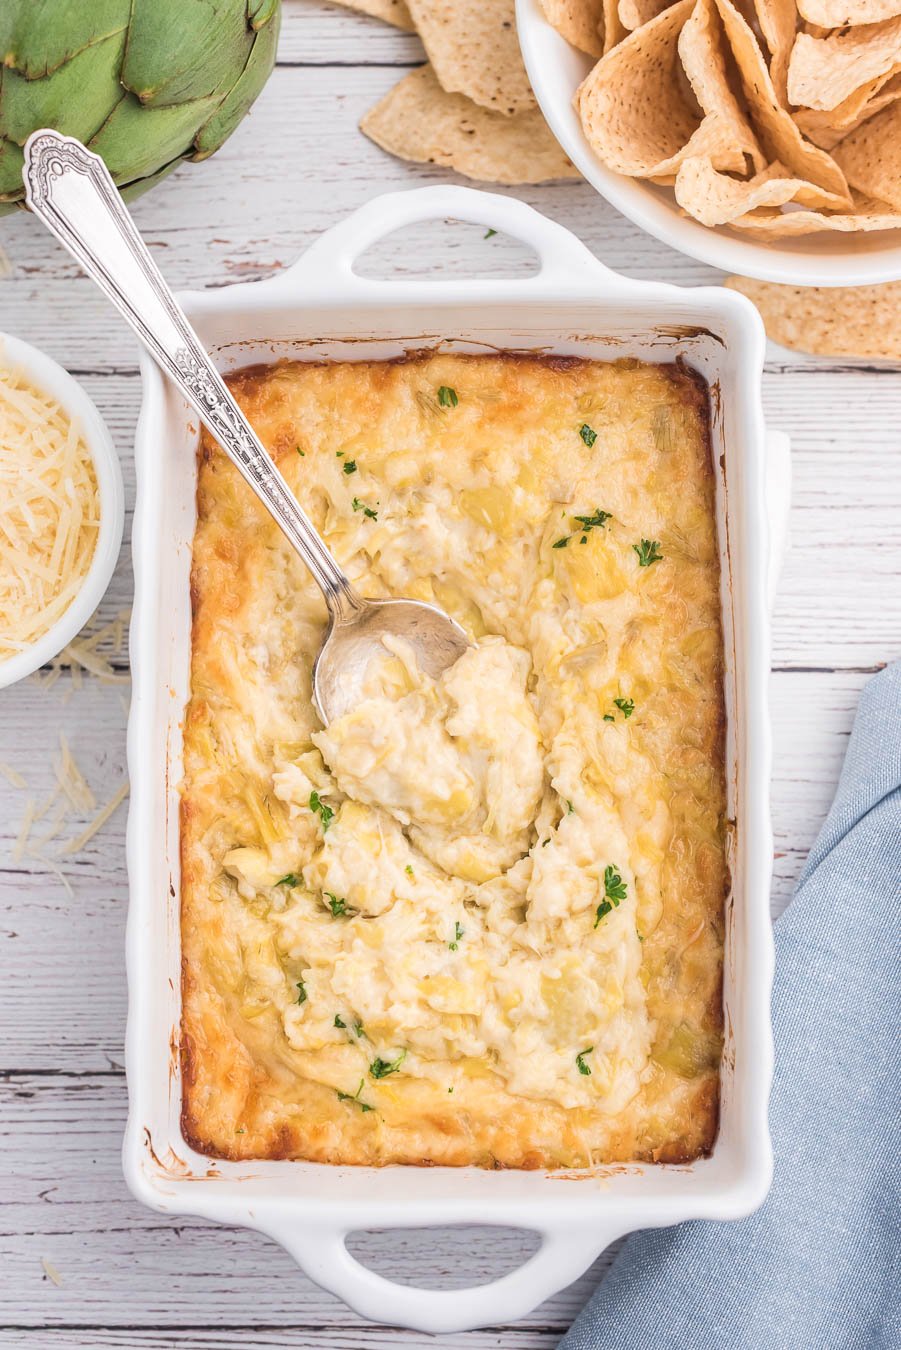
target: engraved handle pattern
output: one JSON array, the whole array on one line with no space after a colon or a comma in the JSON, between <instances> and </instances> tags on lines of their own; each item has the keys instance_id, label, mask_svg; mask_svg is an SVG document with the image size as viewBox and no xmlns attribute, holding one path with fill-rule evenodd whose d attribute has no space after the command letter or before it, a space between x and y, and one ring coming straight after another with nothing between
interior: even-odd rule
<instances>
[{"instance_id":1,"label":"engraved handle pattern","mask_svg":"<svg viewBox=\"0 0 901 1350\"><path fill-rule=\"evenodd\" d=\"M347 619L364 607L296 499L279 470L251 428L157 268L120 197L102 159L76 140L51 130L39 130L26 141L23 175L28 206L64 245L109 298L225 450L298 551L321 588L333 620Z\"/></svg>"}]
</instances>

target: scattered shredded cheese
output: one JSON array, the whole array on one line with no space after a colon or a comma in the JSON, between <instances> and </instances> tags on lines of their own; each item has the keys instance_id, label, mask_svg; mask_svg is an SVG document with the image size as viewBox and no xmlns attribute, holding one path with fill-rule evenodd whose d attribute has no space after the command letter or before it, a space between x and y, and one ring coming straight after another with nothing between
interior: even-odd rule
<instances>
[{"instance_id":1,"label":"scattered shredded cheese","mask_svg":"<svg viewBox=\"0 0 901 1350\"><path fill-rule=\"evenodd\" d=\"M0 762L0 773L16 788L23 790L27 788L27 782L23 776L11 766L3 762Z\"/></svg>"},{"instance_id":2,"label":"scattered shredded cheese","mask_svg":"<svg viewBox=\"0 0 901 1350\"><path fill-rule=\"evenodd\" d=\"M28 799L17 839L12 851L12 858L14 862L19 862L23 858L28 841L35 814L35 800L33 796Z\"/></svg>"},{"instance_id":3,"label":"scattered shredded cheese","mask_svg":"<svg viewBox=\"0 0 901 1350\"><path fill-rule=\"evenodd\" d=\"M99 493L92 460L78 428L49 396L29 386L18 371L0 368L0 662L31 645L67 610L90 566L96 546L100 512Z\"/></svg>"},{"instance_id":4,"label":"scattered shredded cheese","mask_svg":"<svg viewBox=\"0 0 901 1350\"><path fill-rule=\"evenodd\" d=\"M41 1258L41 1264L45 1274L52 1282L56 1287L61 1287L63 1283L62 1277L56 1267L46 1258Z\"/></svg>"},{"instance_id":5,"label":"scattered shredded cheese","mask_svg":"<svg viewBox=\"0 0 901 1350\"><path fill-rule=\"evenodd\" d=\"M128 683L131 675L116 670L113 661L122 656L125 645L126 631L125 626L130 617L130 609L123 609L118 612L114 619L92 632L86 629L51 660L47 674L36 673L34 677L44 688L49 688L56 682L63 670L68 670L77 688L81 686L82 671L96 675L103 683ZM98 650L101 646L105 648L104 652Z\"/></svg>"},{"instance_id":6,"label":"scattered shredded cheese","mask_svg":"<svg viewBox=\"0 0 901 1350\"><path fill-rule=\"evenodd\" d=\"M128 794L129 784L124 782L107 804L103 807L89 824L78 836L67 843L62 851L69 855L80 852L84 846L110 818Z\"/></svg>"},{"instance_id":7,"label":"scattered shredded cheese","mask_svg":"<svg viewBox=\"0 0 901 1350\"><path fill-rule=\"evenodd\" d=\"M29 781L12 765L0 760L0 773L13 787L26 794L24 812L12 853L13 861L19 862L26 858L37 863L57 877L70 896L74 894L69 878L62 869L64 859L80 851L111 817L128 793L128 785L124 783L75 838L59 840L60 835L81 823L88 812L94 812L97 804L95 796L64 734L59 733L60 750L53 763L55 786L40 800L28 792ZM123 608L107 623L95 628L96 616L75 641L49 662L50 669L32 676L44 690L51 687L66 671L73 683L85 674L97 676L101 683L126 683L129 675L118 672L114 664L127 652L127 625L131 611ZM118 695L123 712L127 714L129 708L123 697ZM44 849L58 839L51 857ZM37 833L35 827L42 823L42 833Z\"/></svg>"},{"instance_id":8,"label":"scattered shredded cheese","mask_svg":"<svg viewBox=\"0 0 901 1350\"><path fill-rule=\"evenodd\" d=\"M74 758L64 735L60 733L61 758L55 764L58 782L74 808L81 810L92 810L96 804L96 799Z\"/></svg>"},{"instance_id":9,"label":"scattered shredded cheese","mask_svg":"<svg viewBox=\"0 0 901 1350\"><path fill-rule=\"evenodd\" d=\"M60 881L70 898L74 897L74 891L69 879L54 860L39 852L29 851L29 857L43 866Z\"/></svg>"}]
</instances>

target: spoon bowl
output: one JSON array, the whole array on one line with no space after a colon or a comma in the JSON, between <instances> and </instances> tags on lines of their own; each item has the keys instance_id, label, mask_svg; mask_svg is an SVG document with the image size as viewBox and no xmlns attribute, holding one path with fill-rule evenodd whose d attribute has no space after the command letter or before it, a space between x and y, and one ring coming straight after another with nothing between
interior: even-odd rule
<instances>
[{"instance_id":1,"label":"spoon bowl","mask_svg":"<svg viewBox=\"0 0 901 1350\"><path fill-rule=\"evenodd\" d=\"M457 660L471 644L466 632L441 609L428 603L404 599L356 601L359 606L353 618L333 617L313 667L313 703L324 725L352 710L364 697L363 687L373 659L386 651L385 638L399 638L412 650L418 667L426 675L436 678Z\"/></svg>"}]
</instances>

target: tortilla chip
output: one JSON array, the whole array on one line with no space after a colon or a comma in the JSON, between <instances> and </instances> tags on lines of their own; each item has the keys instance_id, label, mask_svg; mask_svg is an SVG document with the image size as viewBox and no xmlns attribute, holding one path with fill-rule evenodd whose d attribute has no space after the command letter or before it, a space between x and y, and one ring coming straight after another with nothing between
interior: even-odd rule
<instances>
[{"instance_id":1,"label":"tortilla chip","mask_svg":"<svg viewBox=\"0 0 901 1350\"><path fill-rule=\"evenodd\" d=\"M633 31L648 22L669 7L673 0L619 0L618 7L619 19L626 30Z\"/></svg>"},{"instance_id":2,"label":"tortilla chip","mask_svg":"<svg viewBox=\"0 0 901 1350\"><path fill-rule=\"evenodd\" d=\"M766 164L766 159L743 110L731 88L728 73L725 40L720 19L712 0L698 0L678 39L678 50L682 66L699 106L707 116L715 114L741 154L747 155L754 170L762 170ZM729 166L722 164L714 167L732 167L742 172L747 166L739 162Z\"/></svg>"},{"instance_id":3,"label":"tortilla chip","mask_svg":"<svg viewBox=\"0 0 901 1350\"><path fill-rule=\"evenodd\" d=\"M770 160L784 163L793 175L826 188L830 192L848 197L848 189L842 172L829 154L804 139L788 112L778 101L763 54L751 29L730 0L716 0L749 107L752 122Z\"/></svg>"},{"instance_id":4,"label":"tortilla chip","mask_svg":"<svg viewBox=\"0 0 901 1350\"><path fill-rule=\"evenodd\" d=\"M855 196L852 202L854 212L829 214L805 210L783 212L764 209L747 213L729 222L730 228L736 228L765 239L778 239L798 237L820 231L833 231L841 233L868 232L901 228L901 213L887 203L874 199Z\"/></svg>"},{"instance_id":5,"label":"tortilla chip","mask_svg":"<svg viewBox=\"0 0 901 1350\"><path fill-rule=\"evenodd\" d=\"M605 54L616 46L627 36L628 30L621 21L618 10L618 0L603 0L603 11L604 19L603 26L604 50Z\"/></svg>"},{"instance_id":6,"label":"tortilla chip","mask_svg":"<svg viewBox=\"0 0 901 1350\"><path fill-rule=\"evenodd\" d=\"M870 286L839 288L790 287L732 276L726 280L726 286L747 296L757 307L763 318L768 336L774 341L792 349L819 355L885 359L901 361L901 282Z\"/></svg>"},{"instance_id":7,"label":"tortilla chip","mask_svg":"<svg viewBox=\"0 0 901 1350\"><path fill-rule=\"evenodd\" d=\"M604 24L604 0L541 0L541 6L547 20L556 31L580 51L590 55L601 56L604 50L603 34Z\"/></svg>"},{"instance_id":8,"label":"tortilla chip","mask_svg":"<svg viewBox=\"0 0 901 1350\"><path fill-rule=\"evenodd\" d=\"M438 80L446 91L465 95L479 105L505 115L511 115L537 107L522 59L516 31L514 0L422 0L408 0L410 12Z\"/></svg>"},{"instance_id":9,"label":"tortilla chip","mask_svg":"<svg viewBox=\"0 0 901 1350\"><path fill-rule=\"evenodd\" d=\"M363 117L359 127L374 142L392 154L414 162L439 164L472 179L508 185L530 184L580 176L557 143L537 109L510 116L481 108L466 97L443 90L429 64L412 71Z\"/></svg>"},{"instance_id":10,"label":"tortilla chip","mask_svg":"<svg viewBox=\"0 0 901 1350\"><path fill-rule=\"evenodd\" d=\"M789 202L798 202L807 207L824 208L840 208L845 200L804 181L788 176L784 166L776 162L750 180L741 180L716 171L708 158L692 158L686 160L679 169L675 186L676 201L685 211L703 224L711 227L728 223L737 217L764 206L781 206Z\"/></svg>"},{"instance_id":11,"label":"tortilla chip","mask_svg":"<svg viewBox=\"0 0 901 1350\"><path fill-rule=\"evenodd\" d=\"M901 69L901 16L881 23L835 33L821 40L804 33L798 34L791 55L788 73L788 98L795 105L826 111L833 109L862 85L882 76L888 77Z\"/></svg>"},{"instance_id":12,"label":"tortilla chip","mask_svg":"<svg viewBox=\"0 0 901 1350\"><path fill-rule=\"evenodd\" d=\"M886 79L882 77L861 87L834 109L826 112L800 108L795 114L795 121L806 136L816 144L830 151L842 140L866 121L901 97L901 74Z\"/></svg>"},{"instance_id":13,"label":"tortilla chip","mask_svg":"<svg viewBox=\"0 0 901 1350\"><path fill-rule=\"evenodd\" d=\"M770 53L769 68L770 76L779 101L784 107L787 103L787 82L789 61L797 30L798 14L795 0L755 0L756 13L760 28Z\"/></svg>"},{"instance_id":14,"label":"tortilla chip","mask_svg":"<svg viewBox=\"0 0 901 1350\"><path fill-rule=\"evenodd\" d=\"M404 30L414 31L415 27L405 0L335 0L335 2L345 7L382 20Z\"/></svg>"},{"instance_id":15,"label":"tortilla chip","mask_svg":"<svg viewBox=\"0 0 901 1350\"><path fill-rule=\"evenodd\" d=\"M600 61L577 92L576 101L585 134L600 159L611 168L626 175L658 178L675 173L686 157L708 155L716 168L745 171L745 155L741 144L736 143L734 129L716 112L699 119L698 108L690 90L686 93L678 49L679 33L694 9L696 0L681 0L623 40Z\"/></svg>"},{"instance_id":16,"label":"tortilla chip","mask_svg":"<svg viewBox=\"0 0 901 1350\"><path fill-rule=\"evenodd\" d=\"M797 6L802 18L827 30L854 24L872 24L901 14L901 0L798 0Z\"/></svg>"},{"instance_id":17,"label":"tortilla chip","mask_svg":"<svg viewBox=\"0 0 901 1350\"><path fill-rule=\"evenodd\" d=\"M843 139L835 149L835 159L851 184L860 191L887 202L901 212L901 101L896 100L881 112L865 121L859 128Z\"/></svg>"}]
</instances>

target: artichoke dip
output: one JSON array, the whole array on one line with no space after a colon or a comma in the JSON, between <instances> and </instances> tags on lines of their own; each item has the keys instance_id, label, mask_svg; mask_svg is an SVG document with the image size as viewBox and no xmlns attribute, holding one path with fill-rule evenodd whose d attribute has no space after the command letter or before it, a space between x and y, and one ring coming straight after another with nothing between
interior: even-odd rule
<instances>
[{"instance_id":1,"label":"artichoke dip","mask_svg":"<svg viewBox=\"0 0 901 1350\"><path fill-rule=\"evenodd\" d=\"M198 1150L225 1158L290 1158L349 1164L391 1163L573 1168L614 1161L688 1161L710 1150L718 1122L724 904L727 886L720 580L706 386L682 367L533 357L434 355L394 362L292 363L241 372L230 385L284 475L360 593L374 597L407 596L439 604L469 632L473 646L437 680L423 676L401 640L384 649L358 706L323 729L311 704L311 668L327 619L319 592L271 519L212 440L202 442L193 561L192 696L186 713L182 805L183 1133Z\"/></svg>"}]
</instances>

